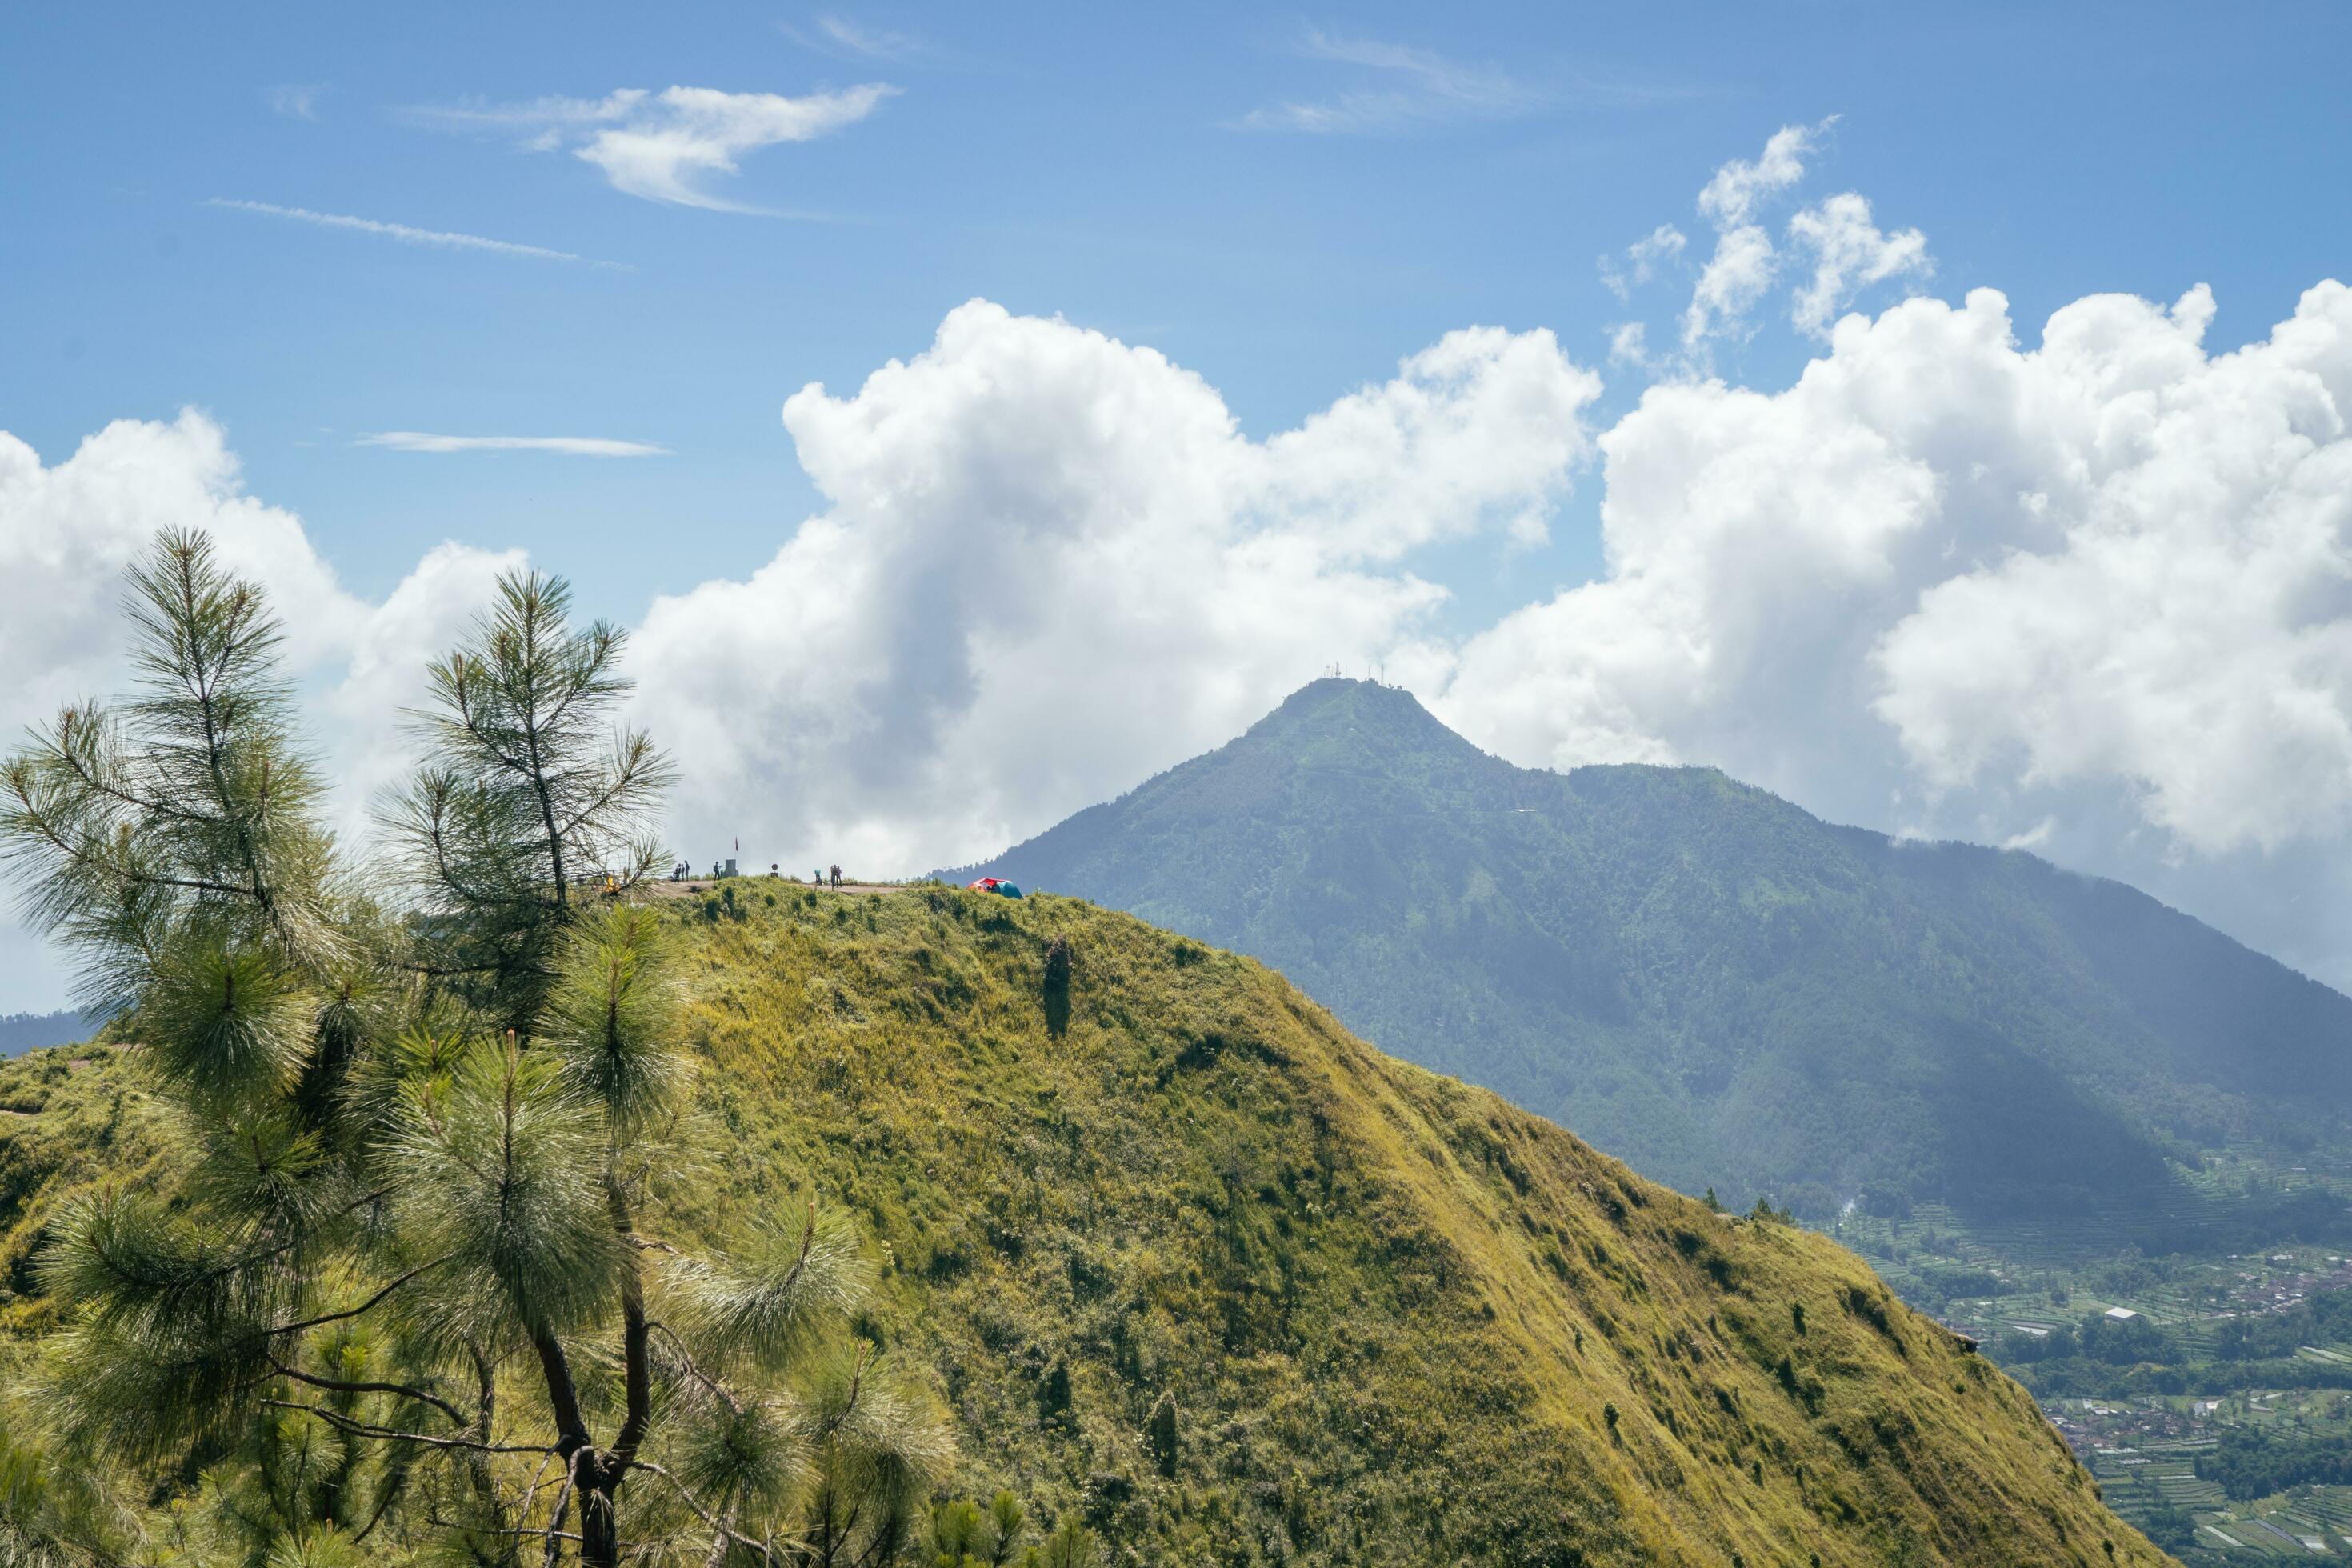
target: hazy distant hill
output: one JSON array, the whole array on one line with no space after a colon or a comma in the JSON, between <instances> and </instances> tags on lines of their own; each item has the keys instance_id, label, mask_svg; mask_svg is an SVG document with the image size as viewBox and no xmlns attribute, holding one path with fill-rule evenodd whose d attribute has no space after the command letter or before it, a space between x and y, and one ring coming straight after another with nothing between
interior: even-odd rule
<instances>
[{"instance_id":1,"label":"hazy distant hill","mask_svg":"<svg viewBox=\"0 0 2352 1568\"><path fill-rule=\"evenodd\" d=\"M812 1188L857 1214L881 1260L885 1305L859 1326L920 1357L962 1431L961 1490L1014 1487L1048 1517L1080 1510L1108 1539L1106 1568L1431 1564L1532 1568L1921 1563L2152 1568L2164 1559L2115 1516L2021 1387L1887 1293L1860 1260L1818 1234L1719 1215L1642 1180L1539 1119L1371 1050L1265 967L1069 899L1004 900L934 889L870 898L750 885L740 921L672 905L688 952L702 1101L730 1154L678 1194L677 1229L723 1232L797 1205ZM0 1067L0 1350L38 1335L54 1315L28 1259L58 1203L90 1181L132 1180L175 1155L140 1088L140 1053L96 1050L79 1065L54 1052ZM527 1397L506 1418L535 1431Z\"/></svg>"},{"instance_id":2,"label":"hazy distant hill","mask_svg":"<svg viewBox=\"0 0 2352 1568\"><path fill-rule=\"evenodd\" d=\"M1507 765L1450 732L1402 690L1326 679L1305 688L1241 738L970 870L1081 895L1266 960L1382 1047L1502 1091L1663 1181L1742 1200L1760 1192L1819 1215L1853 1196L1881 1205L1935 1196L1979 1215L2159 1207L2179 1191L2166 1163L2229 1142L2288 1158L2344 1135L2352 1097L2352 1002L2123 885L2072 875L2024 853L1906 842L1821 822L1788 803L1706 769L1611 765L1560 774ZM2306 1230L2344 1205L2308 1191L2278 1200Z\"/></svg>"},{"instance_id":3,"label":"hazy distant hill","mask_svg":"<svg viewBox=\"0 0 2352 1568\"><path fill-rule=\"evenodd\" d=\"M91 1027L78 1011L68 1010L52 1013L0 1015L0 1057L16 1057L28 1050L86 1039Z\"/></svg>"}]
</instances>

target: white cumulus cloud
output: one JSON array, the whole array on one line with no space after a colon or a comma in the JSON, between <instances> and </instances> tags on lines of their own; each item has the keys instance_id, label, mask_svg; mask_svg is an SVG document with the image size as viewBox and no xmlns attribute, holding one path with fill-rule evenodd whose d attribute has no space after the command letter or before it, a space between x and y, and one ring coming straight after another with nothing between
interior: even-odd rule
<instances>
[{"instance_id":1,"label":"white cumulus cloud","mask_svg":"<svg viewBox=\"0 0 2352 1568\"><path fill-rule=\"evenodd\" d=\"M1850 191L1832 197L1792 216L1788 229L1791 241L1813 258L1811 279L1796 295L1792 308L1792 321L1807 333L1825 339L1832 321L1861 288L1898 277L1927 278L1933 270L1924 234L1916 227L1887 235L1875 226L1868 200Z\"/></svg>"},{"instance_id":2,"label":"white cumulus cloud","mask_svg":"<svg viewBox=\"0 0 2352 1568\"><path fill-rule=\"evenodd\" d=\"M1771 287L1777 268L1777 253L1767 230L1757 225L1741 225L1719 232L1715 250L1703 268L1683 317L1682 336L1685 351L1699 351L1708 340L1740 328L1748 313Z\"/></svg>"},{"instance_id":3,"label":"white cumulus cloud","mask_svg":"<svg viewBox=\"0 0 2352 1568\"><path fill-rule=\"evenodd\" d=\"M1769 138L1757 161L1733 159L1719 167L1697 197L1697 209L1722 229L1735 228L1753 222L1764 203L1797 184L1805 174L1807 159L1816 149L1832 119L1815 126L1792 125L1780 128Z\"/></svg>"},{"instance_id":4,"label":"white cumulus cloud","mask_svg":"<svg viewBox=\"0 0 2352 1568\"><path fill-rule=\"evenodd\" d=\"M85 439L70 457L50 468L22 439L0 431L0 580L8 584L9 613L0 619L0 667L12 674L0 687L0 731L12 735L28 722L51 718L61 704L106 691L117 669L123 570L163 527L190 526L206 530L229 566L261 582L282 609L290 658L307 666L333 657L359 607L312 548L298 517L244 493L235 458L218 425L191 410L168 423L121 419Z\"/></svg>"},{"instance_id":5,"label":"white cumulus cloud","mask_svg":"<svg viewBox=\"0 0 2352 1568\"><path fill-rule=\"evenodd\" d=\"M2214 306L2200 288L2168 312L2124 297L2083 301L2053 320L2017 414L2045 427L2009 449L2042 459L2011 510L2016 546L1930 585L1875 648L1876 714L1892 725L1918 772L1936 788L1963 789L1990 775L2045 788L2116 779L2131 790L2145 818L2189 849L2216 852L2337 837L2352 826L2352 291L2333 283L2306 293L2294 317L2261 343L2210 359L2198 346Z\"/></svg>"},{"instance_id":6,"label":"white cumulus cloud","mask_svg":"<svg viewBox=\"0 0 2352 1568\"><path fill-rule=\"evenodd\" d=\"M1790 298L1790 320L1805 334L1825 339L1832 320L1867 287L1897 279L1923 280L1933 273L1925 235L1916 227L1887 233L1877 227L1869 201L1854 191L1835 195L1797 212L1786 225L1786 249L1775 245L1766 212L1803 181L1835 115L1814 125L1788 125L1774 133L1757 160L1734 159L1720 166L1699 194L1696 205L1716 228L1715 249L1702 267L1681 318L1682 356L1670 368L1622 351L1615 356L1627 364L1704 374L1711 368L1711 347L1718 340L1748 336L1751 312L1785 277L1791 264L1811 270ZM1622 301L1686 244L1681 233L1666 225L1627 248L1624 268L1604 258L1601 280Z\"/></svg>"},{"instance_id":7,"label":"white cumulus cloud","mask_svg":"<svg viewBox=\"0 0 2352 1568\"><path fill-rule=\"evenodd\" d=\"M423 668L486 599L495 571L520 559L450 543L436 549L379 606L348 592L320 555L298 516L245 493L237 463L218 424L193 409L169 422L120 420L86 438L71 455L50 466L24 440L0 430L0 575L9 601L0 629L0 750L14 751L26 727L50 722L63 704L117 693L124 685L123 572L164 528L194 528L208 533L225 564L265 587L284 626L287 662L320 699L318 736L347 785L334 803L335 819L346 832L363 825L370 789L392 779L397 710L421 694ZM67 979L56 955L44 952L0 913L0 973L12 983L0 995L0 1011L63 1005Z\"/></svg>"},{"instance_id":8,"label":"white cumulus cloud","mask_svg":"<svg viewBox=\"0 0 2352 1568\"><path fill-rule=\"evenodd\" d=\"M698 857L738 836L788 857L904 871L975 857L1234 733L1324 664L1435 669L1423 617L1444 592L1402 564L1417 545L1479 531L1523 535L1538 530L1590 445L1580 414L1600 388L1545 332L1458 331L1291 431L1262 443L1244 438L1214 388L1150 350L977 301L952 311L924 354L884 366L851 396L809 386L785 404L784 423L827 506L748 580L716 582L654 604L637 639L643 711L688 759L680 801L680 848Z\"/></svg>"},{"instance_id":9,"label":"white cumulus cloud","mask_svg":"<svg viewBox=\"0 0 2352 1568\"><path fill-rule=\"evenodd\" d=\"M1633 290L1648 282L1663 265L1680 257L1687 246L1686 237L1672 225L1667 223L1624 248L1625 264L1621 267L1613 256L1601 257L1599 266L1603 283L1622 301L1629 300Z\"/></svg>"},{"instance_id":10,"label":"white cumulus cloud","mask_svg":"<svg viewBox=\"0 0 2352 1568\"><path fill-rule=\"evenodd\" d=\"M1926 298L1835 324L1827 353L1779 393L1696 382L1659 385L1601 438L1606 576L1514 613L1465 642L1439 700L1471 735L1524 763L1709 762L1843 819L2001 842L2011 837L2152 887L2344 979L2343 901L2284 919L2273 892L2300 873L2270 856L2291 844L2340 886L2352 824L2352 291L2332 281L2315 288L2266 339L2219 356L2201 347L2213 300L2201 287L2168 309L2123 296L2094 296L2056 311L2032 346L2019 342L2001 295L1979 289L1958 306Z\"/></svg>"},{"instance_id":11,"label":"white cumulus cloud","mask_svg":"<svg viewBox=\"0 0 2352 1568\"><path fill-rule=\"evenodd\" d=\"M1831 121L1818 126L1787 125L1772 134L1757 161L1733 159L1719 167L1697 196L1697 209L1715 225L1717 237L1714 252L1703 268L1681 321L1685 353L1700 362L1709 339L1741 330L1748 313L1772 286L1778 268L1778 255L1767 229L1758 220L1763 206L1802 179L1808 160Z\"/></svg>"}]
</instances>

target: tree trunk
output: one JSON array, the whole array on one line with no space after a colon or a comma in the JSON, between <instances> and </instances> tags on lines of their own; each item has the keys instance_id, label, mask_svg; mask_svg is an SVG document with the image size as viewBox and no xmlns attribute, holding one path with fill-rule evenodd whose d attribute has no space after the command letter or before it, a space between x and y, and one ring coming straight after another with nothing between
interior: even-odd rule
<instances>
[{"instance_id":1,"label":"tree trunk","mask_svg":"<svg viewBox=\"0 0 2352 1568\"><path fill-rule=\"evenodd\" d=\"M618 1479L602 1454L593 1449L583 1449L574 1458L581 1537L580 1562L583 1568L619 1568L620 1539L617 1513Z\"/></svg>"}]
</instances>

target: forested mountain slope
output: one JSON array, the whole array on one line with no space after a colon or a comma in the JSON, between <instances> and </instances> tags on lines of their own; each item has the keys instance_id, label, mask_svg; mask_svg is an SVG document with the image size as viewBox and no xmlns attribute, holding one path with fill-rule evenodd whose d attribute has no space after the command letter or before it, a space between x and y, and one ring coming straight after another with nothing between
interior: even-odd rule
<instances>
[{"instance_id":1,"label":"forested mountain slope","mask_svg":"<svg viewBox=\"0 0 2352 1568\"><path fill-rule=\"evenodd\" d=\"M1709 769L1611 765L1559 773L1516 768L1454 736L1401 689L1329 679L1305 688L1244 735L971 870L1087 897L1272 963L1383 1049L1499 1090L1665 1183L1746 1200L1760 1192L1818 1218L1852 1198L1882 1205L1934 1197L1979 1215L2049 1215L2083 1207L2165 1215L2185 1164L2228 1142L2291 1158L2345 1134L2352 1100L2352 1002L2123 885L2072 875L2024 853L1904 841L1829 824ZM2337 1224L2342 1204L2309 1190L2240 1206L2230 1237Z\"/></svg>"},{"instance_id":2,"label":"forested mountain slope","mask_svg":"<svg viewBox=\"0 0 2352 1568\"><path fill-rule=\"evenodd\" d=\"M1047 1514L1083 1511L1119 1563L1871 1564L2157 1563L2162 1557L2099 1504L2094 1485L2021 1391L1943 1330L1894 1300L1858 1260L1821 1237L1769 1221L1736 1220L1643 1181L1541 1119L1370 1049L1264 966L1068 899L1012 901L939 889L858 898L745 881L728 906L683 905L703 1104L732 1151L678 1221L720 1233L758 1214L796 1214L812 1191L856 1212L885 1255L885 1306L865 1329L921 1352L963 1434L962 1473L973 1489L1013 1486ZM63 1191L163 1157L141 1097L136 1050L42 1053L0 1070L0 1203L8 1331L37 1336L49 1313L26 1259Z\"/></svg>"},{"instance_id":3,"label":"forested mountain slope","mask_svg":"<svg viewBox=\"0 0 2352 1568\"><path fill-rule=\"evenodd\" d=\"M0 1057L17 1056L28 1050L79 1040L90 1033L90 1023L78 1011L68 1010L40 1014L14 1014L0 1016Z\"/></svg>"}]
</instances>

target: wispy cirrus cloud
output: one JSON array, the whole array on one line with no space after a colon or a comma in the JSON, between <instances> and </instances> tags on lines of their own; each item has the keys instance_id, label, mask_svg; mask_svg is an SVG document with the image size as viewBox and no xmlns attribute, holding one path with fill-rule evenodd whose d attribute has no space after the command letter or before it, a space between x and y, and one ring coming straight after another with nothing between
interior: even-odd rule
<instances>
[{"instance_id":1,"label":"wispy cirrus cloud","mask_svg":"<svg viewBox=\"0 0 2352 1568\"><path fill-rule=\"evenodd\" d=\"M415 453L446 454L484 451L532 451L562 455L608 458L636 458L671 455L668 448L658 444L609 438L564 437L463 436L407 431L389 431L362 436L353 444Z\"/></svg>"},{"instance_id":2,"label":"wispy cirrus cloud","mask_svg":"<svg viewBox=\"0 0 2352 1568\"><path fill-rule=\"evenodd\" d=\"M315 226L361 233L412 245L472 251L529 258L571 262L628 270L625 263L597 260L561 249L507 241L460 232L431 230L403 224L249 200L214 197L203 205L213 207L277 217Z\"/></svg>"},{"instance_id":3,"label":"wispy cirrus cloud","mask_svg":"<svg viewBox=\"0 0 2352 1568\"><path fill-rule=\"evenodd\" d=\"M790 22L779 23L779 30L798 45L833 58L898 63L928 59L937 52L926 38L900 30L866 26L833 13L820 13L803 25Z\"/></svg>"},{"instance_id":4,"label":"wispy cirrus cloud","mask_svg":"<svg viewBox=\"0 0 2352 1568\"><path fill-rule=\"evenodd\" d=\"M1686 237L1670 223L1659 226L1653 233L1625 247L1625 264L1621 267L1613 256L1604 256L1598 261L1602 282L1622 301L1629 300L1633 289L1643 285L1664 266L1680 257L1686 247Z\"/></svg>"},{"instance_id":5,"label":"wispy cirrus cloud","mask_svg":"<svg viewBox=\"0 0 2352 1568\"><path fill-rule=\"evenodd\" d=\"M738 157L762 147L811 141L865 119L899 89L879 82L796 97L675 86L657 93L640 89L619 89L600 99L546 97L520 103L415 107L404 111L410 121L446 130L484 132L514 136L530 151L564 150L599 168L615 190L649 200L719 211L776 213L727 200L707 188L711 177L739 174Z\"/></svg>"},{"instance_id":6,"label":"wispy cirrus cloud","mask_svg":"<svg viewBox=\"0 0 2352 1568\"><path fill-rule=\"evenodd\" d=\"M518 102L499 104L472 102L451 105L415 105L399 110L399 117L410 122L436 129L515 135L530 151L554 151L568 139L590 133L597 127L625 119L650 96L646 89L625 89L596 99L550 95Z\"/></svg>"},{"instance_id":7,"label":"wispy cirrus cloud","mask_svg":"<svg viewBox=\"0 0 2352 1568\"><path fill-rule=\"evenodd\" d=\"M1325 98L1286 100L1253 110L1233 123L1238 128L1324 134L1360 134L1393 132L1467 120L1501 118L1528 113L1544 105L1549 98L1495 67L1458 62L1430 50L1372 39L1341 37L1318 31L1309 31L1297 51L1308 58L1357 68L1369 74L1360 85Z\"/></svg>"},{"instance_id":8,"label":"wispy cirrus cloud","mask_svg":"<svg viewBox=\"0 0 2352 1568\"><path fill-rule=\"evenodd\" d=\"M318 101L328 90L324 84L289 84L271 87L263 94L271 111L285 117L309 121L316 121Z\"/></svg>"}]
</instances>

